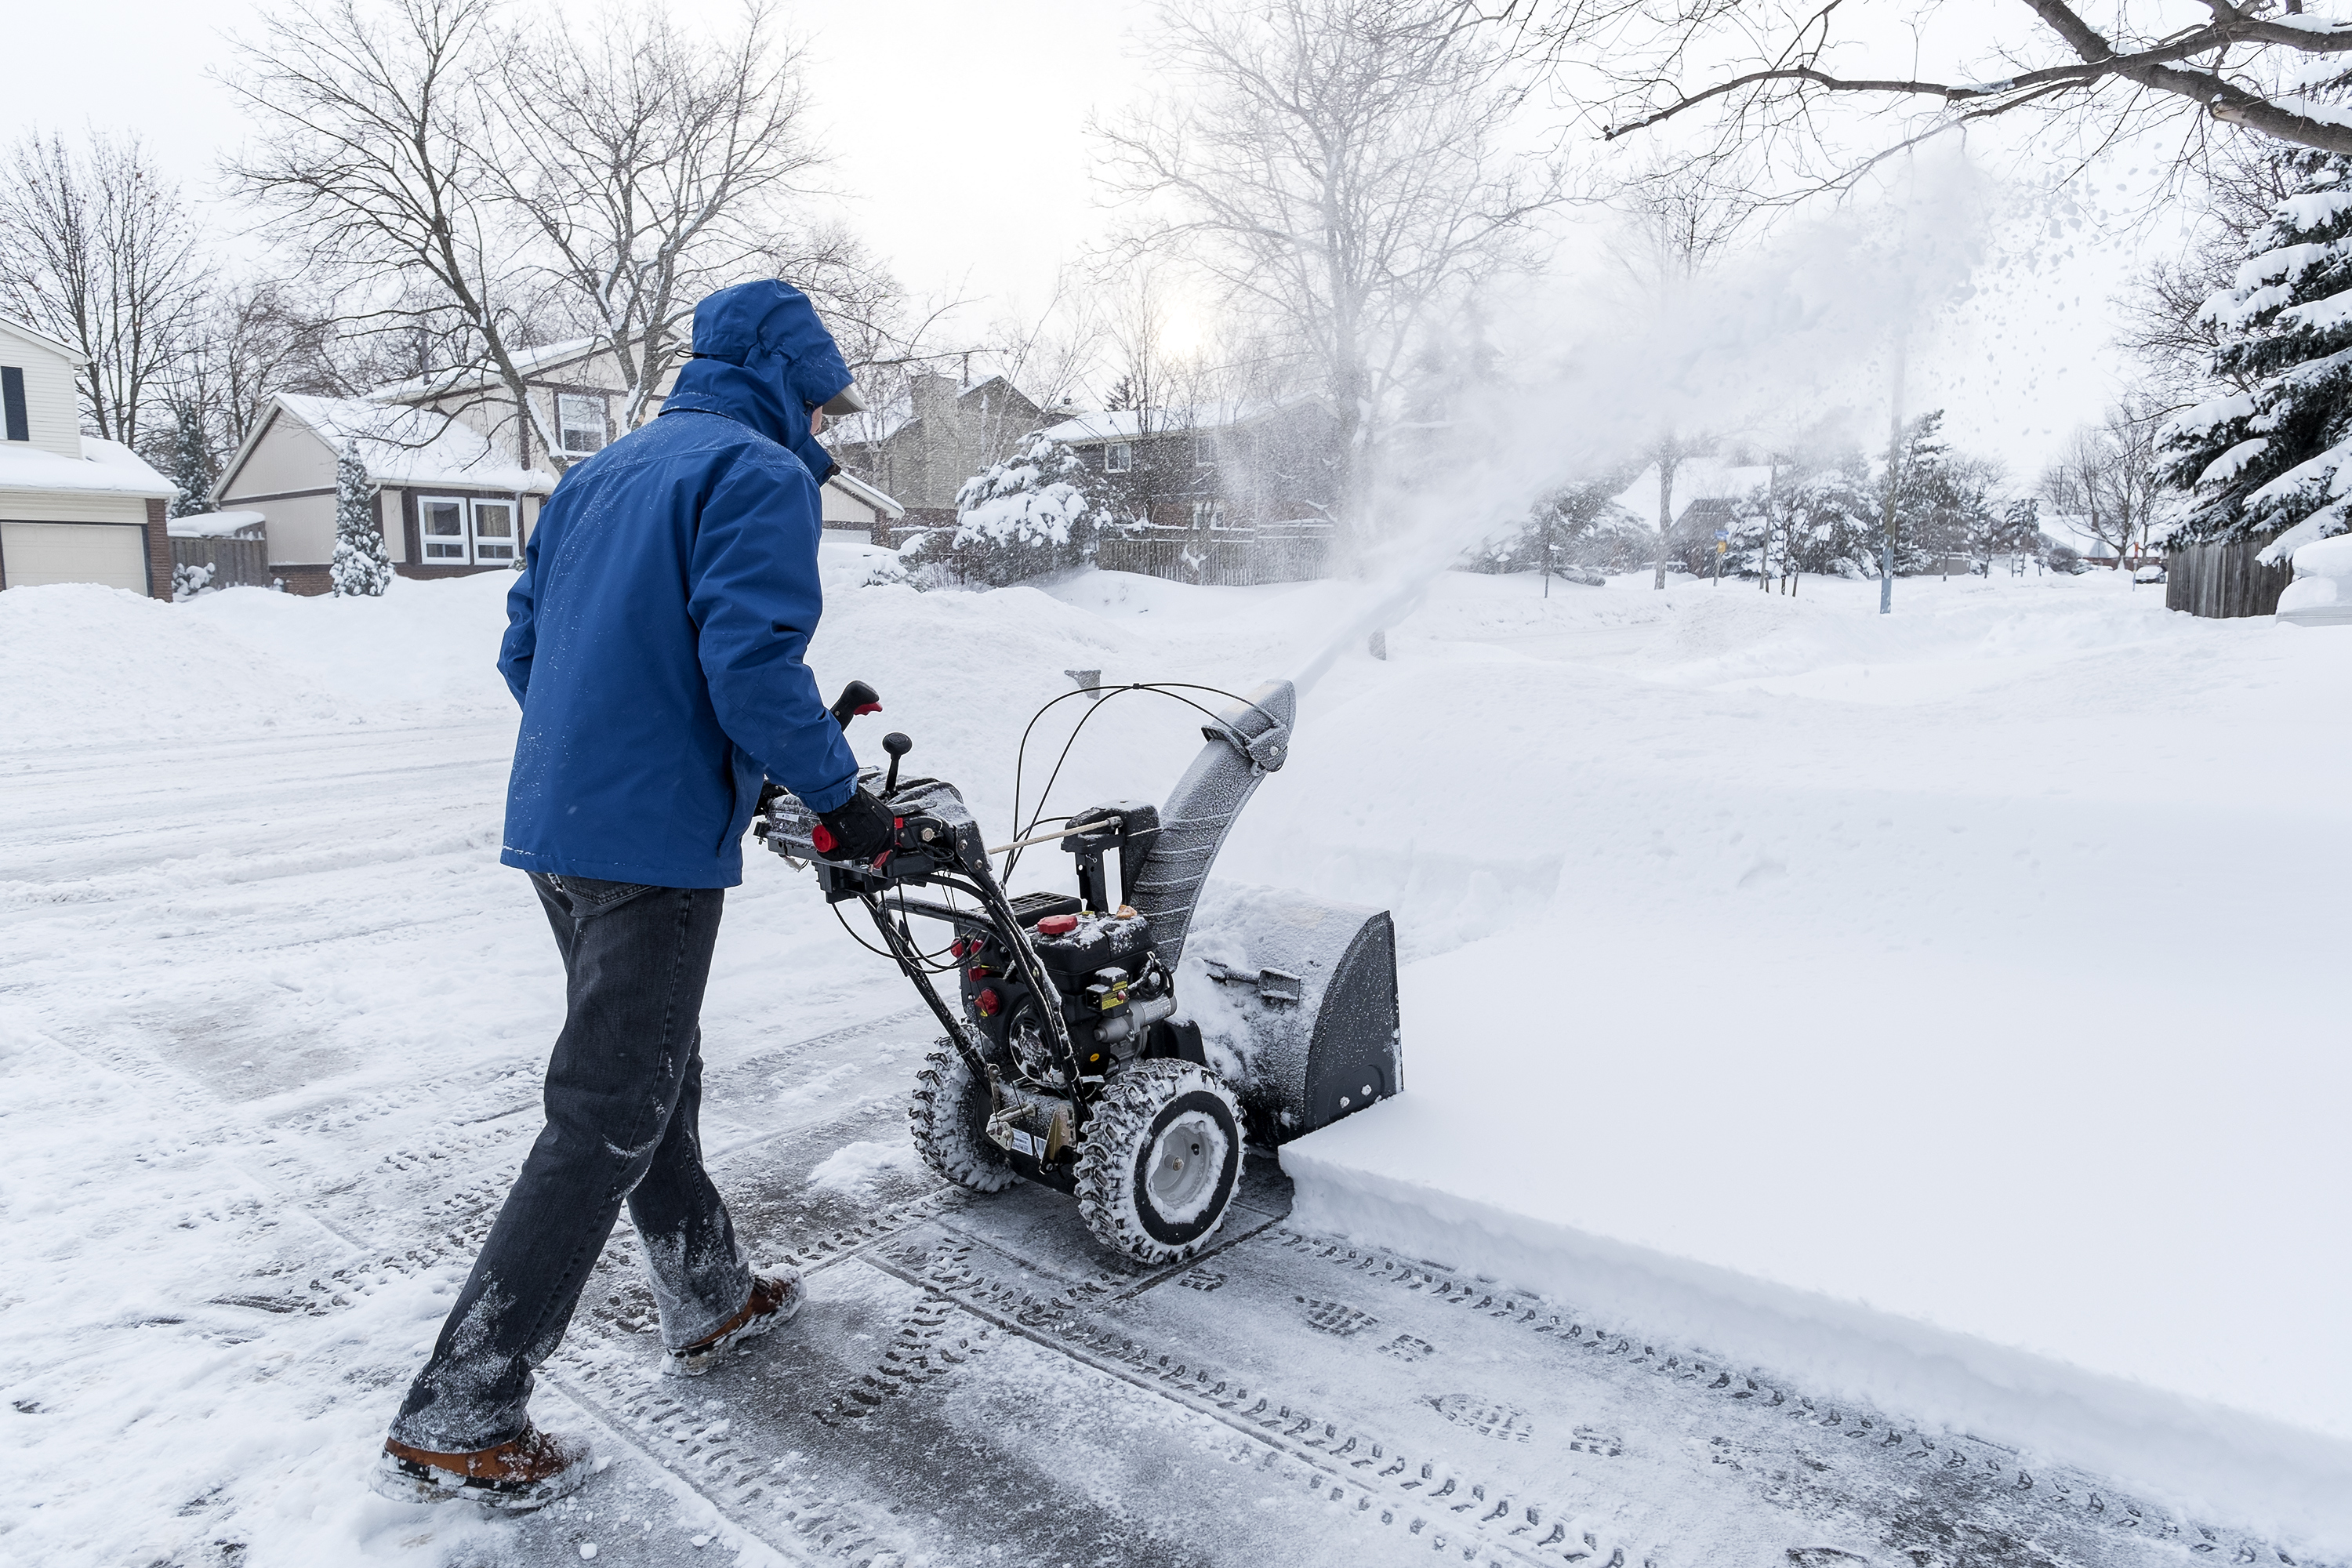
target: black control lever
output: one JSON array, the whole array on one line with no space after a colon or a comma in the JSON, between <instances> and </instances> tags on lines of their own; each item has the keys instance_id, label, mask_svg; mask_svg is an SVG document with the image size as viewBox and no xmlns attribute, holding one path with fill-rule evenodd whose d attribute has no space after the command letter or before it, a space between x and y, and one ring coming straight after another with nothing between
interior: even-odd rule
<instances>
[{"instance_id":1,"label":"black control lever","mask_svg":"<svg viewBox=\"0 0 2352 1568\"><path fill-rule=\"evenodd\" d=\"M891 759L883 794L886 797L896 791L901 761L911 749L913 742L903 732L893 731L886 734L883 741L884 748Z\"/></svg>"},{"instance_id":2,"label":"black control lever","mask_svg":"<svg viewBox=\"0 0 2352 1568\"><path fill-rule=\"evenodd\" d=\"M845 731L853 717L861 714L881 711L881 705L878 695L871 686L860 680L852 680L845 686L829 710Z\"/></svg>"}]
</instances>

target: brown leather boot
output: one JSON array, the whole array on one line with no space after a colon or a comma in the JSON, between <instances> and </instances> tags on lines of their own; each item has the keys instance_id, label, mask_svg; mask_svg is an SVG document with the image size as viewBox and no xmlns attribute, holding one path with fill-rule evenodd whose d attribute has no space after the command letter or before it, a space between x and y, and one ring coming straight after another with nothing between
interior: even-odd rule
<instances>
[{"instance_id":1,"label":"brown leather boot","mask_svg":"<svg viewBox=\"0 0 2352 1568\"><path fill-rule=\"evenodd\" d=\"M668 1352L668 1369L686 1375L701 1375L736 1347L792 1320L805 1300L805 1289L797 1269L755 1277L750 1299L744 1307L712 1334L695 1344Z\"/></svg>"},{"instance_id":2,"label":"brown leather boot","mask_svg":"<svg viewBox=\"0 0 2352 1568\"><path fill-rule=\"evenodd\" d=\"M520 1437L485 1449L460 1453L435 1452L387 1438L373 1483L377 1493L400 1501L432 1502L467 1500L515 1511L528 1511L562 1498L578 1488L593 1469L592 1454L585 1444L528 1427Z\"/></svg>"}]
</instances>

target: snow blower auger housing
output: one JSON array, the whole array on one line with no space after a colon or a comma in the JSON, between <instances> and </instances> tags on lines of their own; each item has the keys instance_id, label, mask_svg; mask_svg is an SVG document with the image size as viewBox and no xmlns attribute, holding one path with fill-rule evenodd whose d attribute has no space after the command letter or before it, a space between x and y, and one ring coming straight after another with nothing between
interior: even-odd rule
<instances>
[{"instance_id":1,"label":"snow blower auger housing","mask_svg":"<svg viewBox=\"0 0 2352 1568\"><path fill-rule=\"evenodd\" d=\"M787 861L814 866L828 903L856 901L947 1032L922 1067L909 1106L910 1132L927 1162L944 1177L977 1193L1003 1190L1017 1177L1072 1194L1097 1239L1146 1265L1195 1256L1219 1227L1238 1184L1244 1138L1276 1145L1398 1092L1402 1086L1392 922L1386 912L1266 893L1216 933L1221 959L1189 971L1214 994L1189 1015L1175 989L1189 931L1217 850L1260 781L1286 761L1297 700L1289 681L1271 681L1210 717L1203 748L1163 806L1120 801L1074 813L1062 826L1003 849L1054 842L1074 858L1075 890L1005 895L977 824L952 784L898 776L912 741L887 735L888 769L866 768L860 780L893 810L895 845L868 865L829 856L830 836L795 796L772 782L763 792L755 835ZM871 688L853 681L832 710L842 724L879 706ZM944 948L924 952L909 921L940 921L950 933ZM959 1005L950 1006L934 980L953 971Z\"/></svg>"}]
</instances>

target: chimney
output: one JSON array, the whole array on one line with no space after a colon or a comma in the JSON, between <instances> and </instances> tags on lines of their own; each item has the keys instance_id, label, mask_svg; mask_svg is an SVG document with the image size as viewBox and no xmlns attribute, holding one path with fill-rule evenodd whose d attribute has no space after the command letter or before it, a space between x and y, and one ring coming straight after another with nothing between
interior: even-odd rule
<instances>
[{"instance_id":1,"label":"chimney","mask_svg":"<svg viewBox=\"0 0 2352 1568\"><path fill-rule=\"evenodd\" d=\"M918 373L910 380L910 399L913 416L937 430L939 422L953 422L954 405L960 389L954 378L933 373Z\"/></svg>"}]
</instances>

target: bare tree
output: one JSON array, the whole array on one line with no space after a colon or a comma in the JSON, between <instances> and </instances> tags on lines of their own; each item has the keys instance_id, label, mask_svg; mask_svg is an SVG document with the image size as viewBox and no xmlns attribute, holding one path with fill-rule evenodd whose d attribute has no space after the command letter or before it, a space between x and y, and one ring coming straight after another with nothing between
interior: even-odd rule
<instances>
[{"instance_id":1,"label":"bare tree","mask_svg":"<svg viewBox=\"0 0 2352 1568\"><path fill-rule=\"evenodd\" d=\"M555 296L616 358L625 387L623 427L642 424L662 378L686 353L693 308L709 289L764 268L774 251L826 246L824 232L788 238L779 202L822 162L810 131L800 43L777 35L772 5L754 0L734 34L709 42L680 31L665 10L607 10L594 21L551 27L537 20L509 31L501 45L503 90L493 97L498 156L482 161L498 191L519 208L545 250Z\"/></svg>"},{"instance_id":2,"label":"bare tree","mask_svg":"<svg viewBox=\"0 0 2352 1568\"><path fill-rule=\"evenodd\" d=\"M2080 118L2103 135L2166 117L2199 116L2283 142L2352 153L2352 126L2309 86L2313 64L2352 54L2352 22L2302 16L2300 0L2288 0L2282 14L2262 0L2205 0L2197 20L2180 26L2170 9L2117 0L2095 6L2059 0L2005 0L1990 22L1999 37L1985 58L1954 57L1923 66L1917 7L1874 39L1864 6L1831 0L1491 0L1465 13L1497 24L1515 46L1539 53L1572 79L1572 94L1610 140L1705 110L1722 145L1776 146L1801 158L1822 152L1823 101L1843 97L1905 117L1861 159L1832 155L1827 178L1843 181L1895 150L2019 110Z\"/></svg>"},{"instance_id":3,"label":"bare tree","mask_svg":"<svg viewBox=\"0 0 2352 1568\"><path fill-rule=\"evenodd\" d=\"M2081 426L2068 439L2056 461L2044 471L2039 487L2040 498L2056 513L2078 519L2084 532L2114 552L2117 569L2135 545L2146 548L2163 494L2156 475L2158 434L2166 411L2144 394L2137 394L2113 407L2099 424Z\"/></svg>"},{"instance_id":4,"label":"bare tree","mask_svg":"<svg viewBox=\"0 0 2352 1568\"><path fill-rule=\"evenodd\" d=\"M2211 296L2231 285L2257 232L2270 222L2279 203L2290 193L2287 170L2273 148L2242 145L2224 150L2204 171L2189 246L2178 259L2159 259L2139 277L2122 300L2126 324L2116 344L2144 363L2157 391L2176 406L2192 402L2218 378L2239 392L2251 392L2256 379L2246 370L2233 372L2216 357L2224 334L2203 308Z\"/></svg>"},{"instance_id":5,"label":"bare tree","mask_svg":"<svg viewBox=\"0 0 2352 1568\"><path fill-rule=\"evenodd\" d=\"M1377 433L1420 331L1436 308L1526 255L1531 220L1560 198L1558 171L1503 149L1505 124L1519 99L1506 82L1507 51L1454 26L1456 7L1445 0L1274 0L1244 10L1219 0L1173 0L1160 10L1157 56L1177 86L1125 119L1095 127L1110 156L1108 184L1143 209L1130 244L1133 254L1179 253L1223 291L1225 304L1278 327L1310 365L1348 453L1339 514L1355 524L1366 521Z\"/></svg>"},{"instance_id":6,"label":"bare tree","mask_svg":"<svg viewBox=\"0 0 2352 1568\"><path fill-rule=\"evenodd\" d=\"M0 296L12 314L74 348L86 362L77 376L84 420L96 436L136 446L142 420L162 396L163 378L196 314L207 282L195 232L177 187L159 174L139 140L95 135L79 151L54 135L26 137L13 149L0 175Z\"/></svg>"},{"instance_id":7,"label":"bare tree","mask_svg":"<svg viewBox=\"0 0 2352 1568\"><path fill-rule=\"evenodd\" d=\"M1644 172L1625 183L1616 201L1626 220L1612 258L1637 293L1643 309L1663 326L1685 313L1703 276L1727 251L1758 209L1731 165L1656 159ZM1658 541L1653 587L1664 590L1674 531L1673 486L1680 464L1714 449L1711 437L1678 430L1670 417L1648 454L1659 471Z\"/></svg>"},{"instance_id":8,"label":"bare tree","mask_svg":"<svg viewBox=\"0 0 2352 1568\"><path fill-rule=\"evenodd\" d=\"M399 334L436 372L485 367L516 409L516 460L529 467L539 455L563 465L543 413L530 399L516 356L536 340L521 283L525 237L499 206L484 108L497 89L481 69L484 48L496 40L490 0L291 0L263 18L259 41L236 45L245 68L231 82L257 126L257 149L229 171L245 192L275 212L281 230L314 258L371 291L356 320Z\"/></svg>"}]
</instances>

